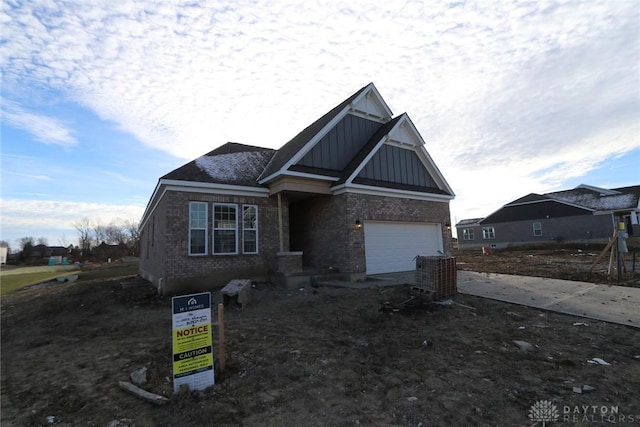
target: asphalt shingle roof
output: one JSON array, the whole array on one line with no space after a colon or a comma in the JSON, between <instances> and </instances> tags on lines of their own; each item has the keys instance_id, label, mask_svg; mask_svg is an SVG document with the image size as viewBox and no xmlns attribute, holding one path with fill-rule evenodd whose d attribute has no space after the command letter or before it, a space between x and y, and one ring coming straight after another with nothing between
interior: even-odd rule
<instances>
[{"instance_id":1,"label":"asphalt shingle roof","mask_svg":"<svg viewBox=\"0 0 640 427\"><path fill-rule=\"evenodd\" d=\"M271 149L229 142L206 154L184 165L165 175L160 179L217 183L234 185L257 186L258 178L276 151Z\"/></svg>"}]
</instances>

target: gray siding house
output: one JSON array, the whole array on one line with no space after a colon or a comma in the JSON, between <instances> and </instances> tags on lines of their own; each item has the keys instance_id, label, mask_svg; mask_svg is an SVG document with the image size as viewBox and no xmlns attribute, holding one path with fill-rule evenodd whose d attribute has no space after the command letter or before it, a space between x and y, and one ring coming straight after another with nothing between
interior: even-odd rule
<instances>
[{"instance_id":1,"label":"gray siding house","mask_svg":"<svg viewBox=\"0 0 640 427\"><path fill-rule=\"evenodd\" d=\"M313 274L332 273L349 280L357 280L371 274L415 269L415 255L437 255L451 251L450 211L449 203L455 195L424 146L424 141L406 113L395 117L371 82L314 122L277 150L235 143L227 143L160 178L141 220L140 274L157 286L163 294L221 287L232 279L270 280L296 286Z\"/></svg>"},{"instance_id":2,"label":"gray siding house","mask_svg":"<svg viewBox=\"0 0 640 427\"><path fill-rule=\"evenodd\" d=\"M606 243L612 236L617 223L623 221L630 236L639 236L638 217L640 213L640 186L635 186L607 189L586 185L581 185L573 189L543 194L530 194L509 203L485 218L465 219L456 224L459 250L476 249L484 247L499 249L521 245L557 243Z\"/></svg>"}]
</instances>

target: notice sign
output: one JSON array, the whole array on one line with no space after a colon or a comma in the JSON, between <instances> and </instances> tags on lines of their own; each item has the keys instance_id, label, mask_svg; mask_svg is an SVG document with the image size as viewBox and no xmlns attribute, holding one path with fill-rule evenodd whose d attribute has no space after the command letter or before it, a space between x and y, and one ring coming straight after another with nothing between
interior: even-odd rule
<instances>
[{"instance_id":1,"label":"notice sign","mask_svg":"<svg viewBox=\"0 0 640 427\"><path fill-rule=\"evenodd\" d=\"M174 391L176 394L185 383L192 390L202 390L214 384L213 354L212 349L211 320L211 294L208 292L197 294L172 297L173 317L173 363Z\"/></svg>"}]
</instances>

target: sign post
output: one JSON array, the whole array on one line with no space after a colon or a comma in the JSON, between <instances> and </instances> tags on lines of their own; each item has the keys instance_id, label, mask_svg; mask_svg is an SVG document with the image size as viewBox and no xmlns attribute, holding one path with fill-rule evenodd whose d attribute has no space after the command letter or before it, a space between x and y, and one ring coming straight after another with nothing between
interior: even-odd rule
<instances>
[{"instance_id":1,"label":"sign post","mask_svg":"<svg viewBox=\"0 0 640 427\"><path fill-rule=\"evenodd\" d=\"M202 390L214 384L213 354L212 347L211 322L211 293L203 293L172 297L173 319L173 363L174 393L177 393L182 385L188 385L191 390Z\"/></svg>"}]
</instances>

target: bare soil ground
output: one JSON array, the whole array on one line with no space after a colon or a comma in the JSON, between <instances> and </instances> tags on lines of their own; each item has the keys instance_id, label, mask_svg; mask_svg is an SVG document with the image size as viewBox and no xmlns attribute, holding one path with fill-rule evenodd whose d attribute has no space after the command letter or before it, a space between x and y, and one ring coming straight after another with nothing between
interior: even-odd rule
<instances>
[{"instance_id":1,"label":"bare soil ground","mask_svg":"<svg viewBox=\"0 0 640 427\"><path fill-rule=\"evenodd\" d=\"M409 297L409 285L390 288L350 289L319 286L293 290L257 283L252 290L252 302L243 310L230 305L225 311L227 362L225 372L216 372L216 385L205 391L172 395L171 299L158 296L150 287L122 287L121 279L56 285L21 291L2 298L1 313L1 426L225 426L338 426L359 425L402 426L531 425L543 419L529 411L536 402L548 401L558 409L557 422L566 425L638 425L640 421L640 330L457 294L454 305L412 304L398 311L388 310L389 304L397 307ZM456 254L461 268L513 274L537 275L585 280L583 256L539 250L503 253L485 257L475 254ZM131 372L142 367L148 368L146 390L171 398L167 405L155 406L120 390L118 381L128 381ZM534 347L528 351L520 350L513 340L527 341ZM574 387L593 386L592 392L575 393ZM599 357L611 365L587 363ZM625 282L633 287L637 276ZM214 329L214 345L217 349L217 334Z\"/></svg>"}]
</instances>

